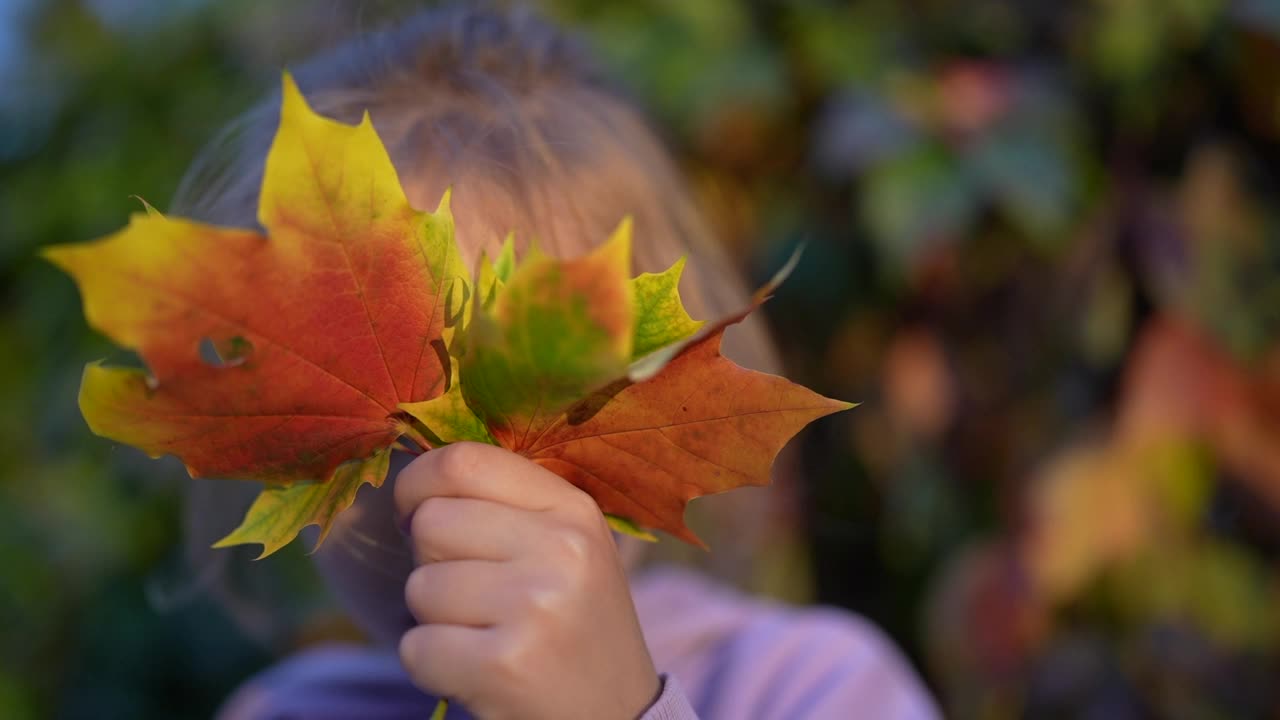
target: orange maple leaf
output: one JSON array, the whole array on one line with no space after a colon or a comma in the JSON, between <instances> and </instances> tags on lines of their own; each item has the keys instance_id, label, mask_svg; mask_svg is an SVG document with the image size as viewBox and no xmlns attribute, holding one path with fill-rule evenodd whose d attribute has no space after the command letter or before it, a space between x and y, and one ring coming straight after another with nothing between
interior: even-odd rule
<instances>
[{"instance_id":1,"label":"orange maple leaf","mask_svg":"<svg viewBox=\"0 0 1280 720\"><path fill-rule=\"evenodd\" d=\"M258 218L266 232L217 227L148 212L135 215L126 228L97 242L48 248L44 255L74 277L81 288L87 321L122 346L137 351L148 370L91 364L85 369L80 396L81 409L93 432L138 447L153 456L175 454L195 477L230 477L278 484L330 480L345 462L367 458L378 466L380 453L407 429L399 404L439 396L448 378L446 343L451 339L454 287L466 277L455 246L447 196L435 214L410 207L390 160L367 115L358 127L344 125L314 114L290 77L285 75L280 127L266 161ZM386 470L382 474L344 473L379 484ZM212 344L219 358L202 357L201 343Z\"/></svg>"}]
</instances>

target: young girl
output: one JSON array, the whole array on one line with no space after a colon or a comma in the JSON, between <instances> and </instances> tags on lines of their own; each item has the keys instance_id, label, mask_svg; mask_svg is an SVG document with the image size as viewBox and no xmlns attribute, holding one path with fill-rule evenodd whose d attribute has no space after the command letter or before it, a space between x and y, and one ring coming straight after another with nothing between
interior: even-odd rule
<instances>
[{"instance_id":1,"label":"young girl","mask_svg":"<svg viewBox=\"0 0 1280 720\"><path fill-rule=\"evenodd\" d=\"M391 477L380 491L363 491L314 557L327 582L375 645L312 650L271 669L242 687L224 706L222 718L426 718L440 696L453 699L449 717L630 719L849 718L931 718L937 713L917 678L879 632L856 617L831 609L792 609L749 598L687 570L653 569L628 573L642 547L612 535L592 499L565 481L517 455L492 446L461 444L425 453ZM694 317L719 318L746 305L746 296L691 204L669 160L635 111L604 83L569 40L523 12L493 14L459 7L426 13L386 33L361 39L294 71L299 85L317 112L351 123L368 109L415 207L433 207L451 185L459 244L472 262L514 229L519 244L536 237L544 249L565 257L584 253L629 214L635 219L635 270L659 271L682 255L690 255L683 294ZM211 149L220 165L197 165L179 192L174 212L223 225L252 225L266 149L276 122L274 105L248 114L233 135L237 145ZM771 495L743 490L704 503L726 532L705 532L718 553L747 547ZM760 324L749 322L726 338L725 353L742 364L771 372L777 363ZM205 516L233 527L235 517Z\"/></svg>"}]
</instances>

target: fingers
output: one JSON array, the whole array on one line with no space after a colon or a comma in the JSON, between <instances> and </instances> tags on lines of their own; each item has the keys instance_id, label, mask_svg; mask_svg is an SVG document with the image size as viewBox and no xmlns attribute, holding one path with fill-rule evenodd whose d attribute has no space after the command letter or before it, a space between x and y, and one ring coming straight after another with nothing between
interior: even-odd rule
<instances>
[{"instance_id":1,"label":"fingers","mask_svg":"<svg viewBox=\"0 0 1280 720\"><path fill-rule=\"evenodd\" d=\"M415 559L419 563L429 563L468 559L498 561L514 558L534 534L538 525L536 513L487 500L433 496L423 501L413 513L409 530Z\"/></svg>"},{"instance_id":2,"label":"fingers","mask_svg":"<svg viewBox=\"0 0 1280 720\"><path fill-rule=\"evenodd\" d=\"M416 686L456 699L479 717L584 717L633 716L653 697L657 677L642 636L611 533L594 501L569 483L520 456L495 447L463 443L426 453L397 476L394 496L398 511L409 518L408 530L419 566L410 575L404 586L405 605L420 624L404 633L400 642L401 663Z\"/></svg>"},{"instance_id":3,"label":"fingers","mask_svg":"<svg viewBox=\"0 0 1280 720\"><path fill-rule=\"evenodd\" d=\"M395 485L396 508L402 518L409 517L423 501L431 497L464 497L487 500L527 510L542 511L567 505L577 505L590 498L566 481L525 458L499 447L476 443L459 443L425 453L407 466L397 477Z\"/></svg>"},{"instance_id":4,"label":"fingers","mask_svg":"<svg viewBox=\"0 0 1280 720\"><path fill-rule=\"evenodd\" d=\"M400 638L399 651L401 662L413 683L420 688L432 693L454 696L462 689L474 685L476 671L483 667L496 637L496 630L489 628L475 628L458 625L422 625L408 631Z\"/></svg>"},{"instance_id":5,"label":"fingers","mask_svg":"<svg viewBox=\"0 0 1280 720\"><path fill-rule=\"evenodd\" d=\"M501 563L479 560L465 560L424 565L414 570L405 584L405 602L411 613L422 624L439 624L478 627L487 627L498 623L509 603L510 593L503 591L512 584L510 568Z\"/></svg>"}]
</instances>

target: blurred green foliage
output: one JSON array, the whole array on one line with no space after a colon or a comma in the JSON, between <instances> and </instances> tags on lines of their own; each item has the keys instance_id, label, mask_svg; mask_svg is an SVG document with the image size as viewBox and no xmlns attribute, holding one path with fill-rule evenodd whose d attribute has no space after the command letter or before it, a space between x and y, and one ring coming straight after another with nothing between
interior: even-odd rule
<instances>
[{"instance_id":1,"label":"blurred green foliage","mask_svg":"<svg viewBox=\"0 0 1280 720\"><path fill-rule=\"evenodd\" d=\"M763 277L802 239L809 252L768 311L796 380L864 406L818 427L805 440L808 527L819 599L868 614L895 635L957 717L1273 717L1280 707L1276 564L1280 549L1280 219L1276 210L1280 141L1280 5L1262 0L1086 0L1072 4L998 0L548 2L543 9L583 33L657 118L721 235L747 271ZM76 412L75 393L83 362L116 352L84 326L73 285L32 254L41 245L96 237L120 226L140 195L162 207L202 143L277 81L279 67L421 5L406 1L4 0L0 8L0 337L0 619L0 717L205 717L232 686L269 659L205 596L170 603L179 534L178 463L150 461L91 436Z\"/></svg>"}]
</instances>

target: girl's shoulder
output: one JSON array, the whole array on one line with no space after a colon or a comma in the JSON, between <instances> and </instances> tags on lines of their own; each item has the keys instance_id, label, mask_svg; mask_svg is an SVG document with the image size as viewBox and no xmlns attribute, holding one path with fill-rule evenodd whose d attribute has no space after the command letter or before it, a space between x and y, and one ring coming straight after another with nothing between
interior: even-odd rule
<instances>
[{"instance_id":1,"label":"girl's shoulder","mask_svg":"<svg viewBox=\"0 0 1280 720\"><path fill-rule=\"evenodd\" d=\"M641 572L632 580L632 591L648 645L660 670L677 678L701 720L721 718L837 718L860 717L893 718L938 718L932 699L912 667L880 629L863 618L843 610L820 606L796 607L749 596L685 569L662 567Z\"/></svg>"}]
</instances>

